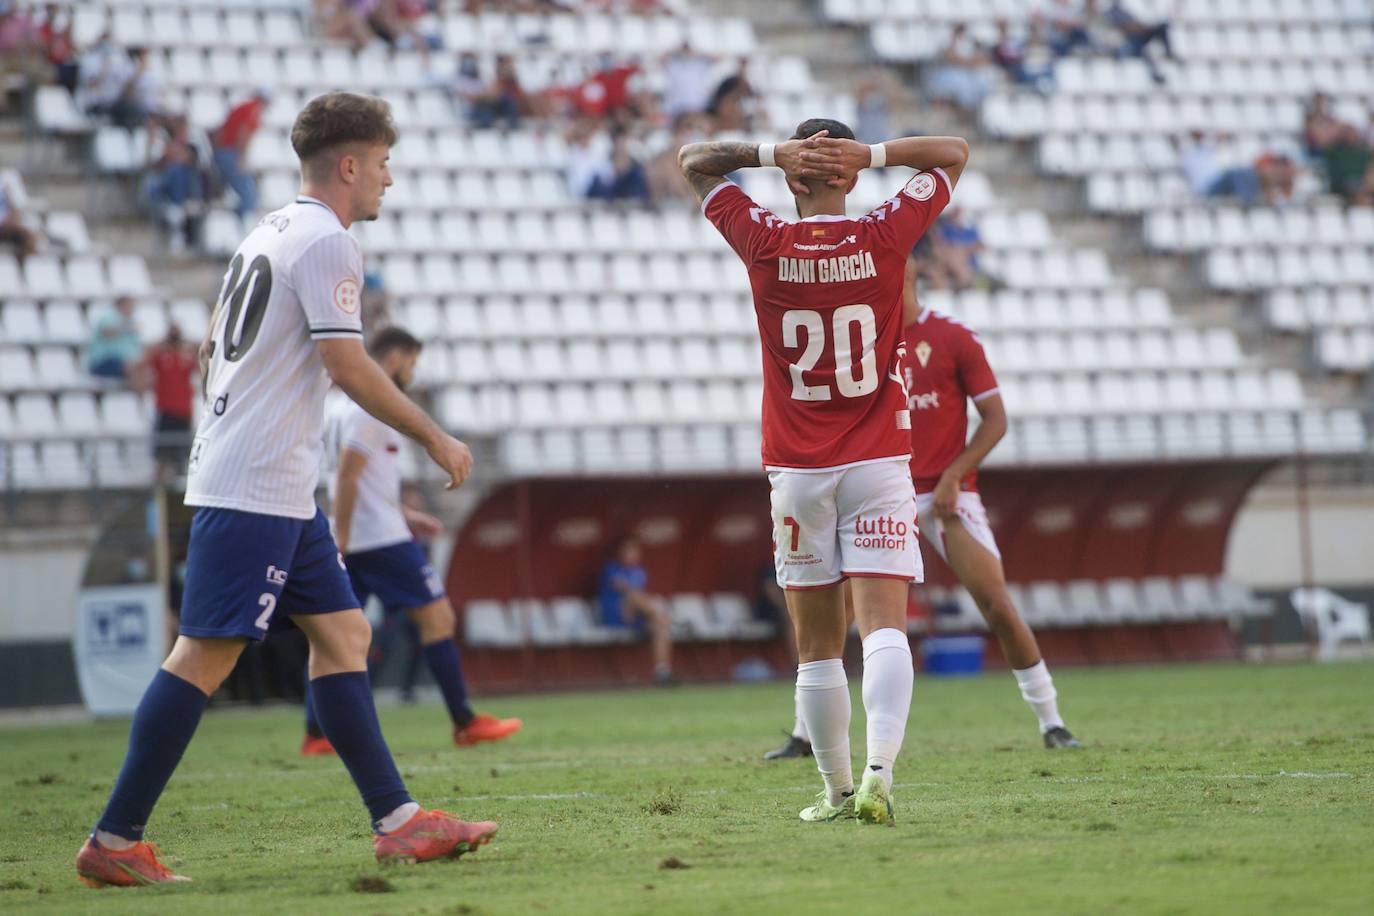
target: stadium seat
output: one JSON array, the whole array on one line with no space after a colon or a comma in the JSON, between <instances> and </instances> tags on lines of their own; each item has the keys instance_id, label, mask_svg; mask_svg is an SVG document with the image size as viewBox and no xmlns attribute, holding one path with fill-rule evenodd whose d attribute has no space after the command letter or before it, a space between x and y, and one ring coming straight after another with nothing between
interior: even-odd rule
<instances>
[{"instance_id":1,"label":"stadium seat","mask_svg":"<svg viewBox=\"0 0 1374 916\"><path fill-rule=\"evenodd\" d=\"M466 642L476 647L513 648L523 644L521 626L508 615L506 606L496 601L471 601L464 607L464 633Z\"/></svg>"}]
</instances>

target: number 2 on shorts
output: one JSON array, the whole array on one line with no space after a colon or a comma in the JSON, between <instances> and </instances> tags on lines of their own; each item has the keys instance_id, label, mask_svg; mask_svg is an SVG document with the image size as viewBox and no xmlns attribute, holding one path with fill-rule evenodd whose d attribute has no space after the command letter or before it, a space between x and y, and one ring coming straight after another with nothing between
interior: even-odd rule
<instances>
[{"instance_id":1,"label":"number 2 on shorts","mask_svg":"<svg viewBox=\"0 0 1374 916\"><path fill-rule=\"evenodd\" d=\"M260 629L264 630L268 629L270 620L275 609L277 601L276 597L271 593L261 593L258 604L265 608L255 621L255 626Z\"/></svg>"}]
</instances>

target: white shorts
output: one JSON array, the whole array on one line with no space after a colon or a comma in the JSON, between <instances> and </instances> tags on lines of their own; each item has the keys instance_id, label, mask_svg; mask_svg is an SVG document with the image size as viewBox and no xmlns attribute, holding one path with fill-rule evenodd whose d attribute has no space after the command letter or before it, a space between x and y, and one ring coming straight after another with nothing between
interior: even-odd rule
<instances>
[{"instance_id":1,"label":"white shorts","mask_svg":"<svg viewBox=\"0 0 1374 916\"><path fill-rule=\"evenodd\" d=\"M891 460L828 471L810 472L770 469L775 566L778 584L785 589L821 588L833 585L850 576L870 576L922 581L923 573L917 538L914 492L907 461Z\"/></svg>"},{"instance_id":2,"label":"white shorts","mask_svg":"<svg viewBox=\"0 0 1374 916\"><path fill-rule=\"evenodd\" d=\"M961 490L958 495L955 512L960 522L973 539L1000 560L1001 555L988 520L987 514L979 493ZM926 539L935 549L942 559L948 560L944 540L944 525L933 509L934 493L917 493L915 498L920 527Z\"/></svg>"}]
</instances>

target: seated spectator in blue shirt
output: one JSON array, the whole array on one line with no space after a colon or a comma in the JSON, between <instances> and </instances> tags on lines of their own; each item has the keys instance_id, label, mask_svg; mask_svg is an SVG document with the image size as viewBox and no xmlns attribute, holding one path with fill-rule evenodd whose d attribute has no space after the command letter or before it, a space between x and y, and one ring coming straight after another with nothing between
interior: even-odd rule
<instances>
[{"instance_id":1,"label":"seated spectator in blue shirt","mask_svg":"<svg viewBox=\"0 0 1374 916\"><path fill-rule=\"evenodd\" d=\"M671 656L672 652L671 621L666 608L660 599L647 593L648 574L642 563L642 545L636 537L628 536L617 542L613 557L602 569L599 586L602 624L609 627L630 627L642 634L647 632L652 646L655 679L662 684L672 683Z\"/></svg>"},{"instance_id":2,"label":"seated spectator in blue shirt","mask_svg":"<svg viewBox=\"0 0 1374 916\"><path fill-rule=\"evenodd\" d=\"M92 375L103 378L127 380L129 369L139 360L142 350L137 329L132 320L134 302L129 296L122 296L116 301L115 308L96 319L91 342L87 352L88 368Z\"/></svg>"}]
</instances>

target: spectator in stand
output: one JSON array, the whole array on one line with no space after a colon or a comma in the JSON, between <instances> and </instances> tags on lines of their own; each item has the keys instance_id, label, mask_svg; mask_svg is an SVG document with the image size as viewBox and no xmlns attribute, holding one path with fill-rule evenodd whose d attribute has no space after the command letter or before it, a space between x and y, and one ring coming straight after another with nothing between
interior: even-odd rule
<instances>
[{"instance_id":1,"label":"spectator in stand","mask_svg":"<svg viewBox=\"0 0 1374 916\"><path fill-rule=\"evenodd\" d=\"M1154 82L1163 84L1165 78L1156 61L1145 52L1148 46L1158 41L1167 59L1176 60L1170 41L1170 23L1166 20L1148 23L1135 14L1120 0L1112 0L1103 14L1104 22L1122 35L1123 43L1119 49L1119 55L1138 58L1145 63ZM1088 0L1090 10L1095 9L1096 0Z\"/></svg>"},{"instance_id":2,"label":"spectator in stand","mask_svg":"<svg viewBox=\"0 0 1374 916\"><path fill-rule=\"evenodd\" d=\"M457 72L452 83L452 92L469 124L476 129L488 129L503 121L509 129L518 129L522 115L526 113L529 106L512 58L508 55L499 55L496 60L496 77L489 83L482 78L477 55L465 51L460 57Z\"/></svg>"},{"instance_id":3,"label":"spectator in stand","mask_svg":"<svg viewBox=\"0 0 1374 916\"><path fill-rule=\"evenodd\" d=\"M1297 164L1285 154L1263 153L1255 162L1254 170L1258 178L1261 196L1267 205L1278 207L1288 206L1296 202L1296 184L1298 173Z\"/></svg>"},{"instance_id":4,"label":"spectator in stand","mask_svg":"<svg viewBox=\"0 0 1374 916\"><path fill-rule=\"evenodd\" d=\"M0 180L0 244L12 246L21 262L29 256L37 252L41 235L27 225L24 215L15 198L15 192L9 187L7 182Z\"/></svg>"},{"instance_id":5,"label":"spectator in stand","mask_svg":"<svg viewBox=\"0 0 1374 916\"><path fill-rule=\"evenodd\" d=\"M154 457L158 466L158 479L166 483L185 471L185 460L190 448L192 414L194 395L193 377L198 368L196 347L184 339L179 326L174 322L168 325L166 337L148 350L142 361L153 389L155 408L154 439Z\"/></svg>"},{"instance_id":6,"label":"spectator in stand","mask_svg":"<svg viewBox=\"0 0 1374 916\"><path fill-rule=\"evenodd\" d=\"M164 126L166 135L161 154L153 166L145 186L145 192L149 205L158 221L168 234L169 249L174 254L179 254L186 250L190 241L188 229L188 205L191 201L204 199L204 188L199 168L199 155L191 137L189 125L185 117L178 115L169 118Z\"/></svg>"},{"instance_id":7,"label":"spectator in stand","mask_svg":"<svg viewBox=\"0 0 1374 916\"><path fill-rule=\"evenodd\" d=\"M600 578L600 607L603 626L629 628L649 638L652 650L655 680L661 684L673 684L671 661L672 651L671 619L661 599L647 592L648 574L643 565L642 546L637 538L628 535L617 543L612 559L604 565Z\"/></svg>"},{"instance_id":8,"label":"spectator in stand","mask_svg":"<svg viewBox=\"0 0 1374 916\"><path fill-rule=\"evenodd\" d=\"M127 381L139 357L141 346L137 329L132 320L134 302L130 296L121 296L116 301L113 309L104 313L94 322L91 342L87 352L88 368L91 374L100 378Z\"/></svg>"},{"instance_id":9,"label":"spectator in stand","mask_svg":"<svg viewBox=\"0 0 1374 916\"><path fill-rule=\"evenodd\" d=\"M14 0L0 0L0 87L13 75L26 75L26 83L41 70L43 48L39 28L27 12L19 9ZM8 94L0 90L0 114L8 110Z\"/></svg>"},{"instance_id":10,"label":"spectator in stand","mask_svg":"<svg viewBox=\"0 0 1374 916\"><path fill-rule=\"evenodd\" d=\"M923 288L934 290L948 290L955 286L940 250L942 243L935 232L927 232L917 242L913 248L908 263L911 269L917 271Z\"/></svg>"},{"instance_id":11,"label":"spectator in stand","mask_svg":"<svg viewBox=\"0 0 1374 916\"><path fill-rule=\"evenodd\" d=\"M678 152L684 145L706 139L710 132L709 120L703 113L682 113L675 119L672 133L668 146L644 164L651 199L656 203L676 200L695 203L695 194L677 163Z\"/></svg>"},{"instance_id":12,"label":"spectator in stand","mask_svg":"<svg viewBox=\"0 0 1374 916\"><path fill-rule=\"evenodd\" d=\"M313 8L317 28L321 35L328 39L345 42L355 51L360 50L372 42L375 36L367 21L367 16L359 11L359 7L355 0L313 0Z\"/></svg>"},{"instance_id":13,"label":"spectator in stand","mask_svg":"<svg viewBox=\"0 0 1374 916\"><path fill-rule=\"evenodd\" d=\"M65 10L57 4L48 4L45 9L45 18L39 29L39 34L44 53L53 69L55 81L72 93L77 90L79 71L72 31L73 16L71 10Z\"/></svg>"},{"instance_id":14,"label":"spectator in stand","mask_svg":"<svg viewBox=\"0 0 1374 916\"><path fill-rule=\"evenodd\" d=\"M1199 131L1193 131L1187 140L1179 144L1179 165L1194 193L1201 197L1233 197L1247 205L1252 205L1260 199L1261 191L1258 173L1252 166L1227 167L1223 163L1223 154L1219 139Z\"/></svg>"},{"instance_id":15,"label":"spectator in stand","mask_svg":"<svg viewBox=\"0 0 1374 916\"><path fill-rule=\"evenodd\" d=\"M418 51L427 70L430 50L441 46L437 36L425 35L420 29L420 21L427 12L427 4L421 0L381 0L367 24L389 46L397 49Z\"/></svg>"},{"instance_id":16,"label":"spectator in stand","mask_svg":"<svg viewBox=\"0 0 1374 916\"><path fill-rule=\"evenodd\" d=\"M664 58L662 65L665 86L663 108L666 117L673 120L684 114L704 111L710 103L712 86L709 79L715 63L711 57L694 52L689 43L685 41L678 50Z\"/></svg>"},{"instance_id":17,"label":"spectator in stand","mask_svg":"<svg viewBox=\"0 0 1374 916\"><path fill-rule=\"evenodd\" d=\"M747 75L747 61L742 59L736 72L724 78L715 89L705 111L713 117L717 131L748 131L756 129L756 121L757 95Z\"/></svg>"},{"instance_id":18,"label":"spectator in stand","mask_svg":"<svg viewBox=\"0 0 1374 916\"><path fill-rule=\"evenodd\" d=\"M1000 18L997 22L997 41L992 47L992 59L1013 83L1033 88L1046 95L1053 90L1053 76L1051 67L1032 68L1028 63L1027 59L1040 25L1033 21L1030 40L1012 35L1009 22Z\"/></svg>"},{"instance_id":19,"label":"spectator in stand","mask_svg":"<svg viewBox=\"0 0 1374 916\"><path fill-rule=\"evenodd\" d=\"M1051 0L1035 12L1034 17L1048 27L1047 44L1057 57L1064 57L1080 47L1095 50L1096 46L1089 30L1087 17L1073 0Z\"/></svg>"},{"instance_id":20,"label":"spectator in stand","mask_svg":"<svg viewBox=\"0 0 1374 916\"><path fill-rule=\"evenodd\" d=\"M105 32L85 51L80 60L78 70L78 89L75 97L79 108L91 115L110 115L123 95L134 66L125 51L114 44L109 32Z\"/></svg>"},{"instance_id":21,"label":"spectator in stand","mask_svg":"<svg viewBox=\"0 0 1374 916\"><path fill-rule=\"evenodd\" d=\"M1336 136L1335 140L1326 145L1322 156L1328 189L1348 202L1362 193L1373 160L1370 146L1353 126L1349 126Z\"/></svg>"},{"instance_id":22,"label":"spectator in stand","mask_svg":"<svg viewBox=\"0 0 1374 916\"><path fill-rule=\"evenodd\" d=\"M888 70L879 67L866 75L858 84L856 95L858 115L855 125L856 138L865 143L880 143L894 135L891 129L890 108L897 94L897 89Z\"/></svg>"},{"instance_id":23,"label":"spectator in stand","mask_svg":"<svg viewBox=\"0 0 1374 916\"><path fill-rule=\"evenodd\" d=\"M253 96L231 109L222 125L212 136L213 160L220 178L238 197L237 214L244 221L257 208L257 187L255 177L248 171L246 162L247 150L261 123L263 113L270 101L272 94L270 87L261 86L254 92Z\"/></svg>"},{"instance_id":24,"label":"spectator in stand","mask_svg":"<svg viewBox=\"0 0 1374 916\"><path fill-rule=\"evenodd\" d=\"M1309 100L1304 113L1303 142L1308 155L1315 160L1321 160L1329 147L1339 142L1350 132L1354 130L1353 126L1337 118L1331 111L1331 97L1325 92L1315 92Z\"/></svg>"},{"instance_id":25,"label":"spectator in stand","mask_svg":"<svg viewBox=\"0 0 1374 916\"><path fill-rule=\"evenodd\" d=\"M587 194L588 198L614 202L632 202L647 203L650 197L647 177L644 167L631 153L628 138L622 131L613 136L610 160L606 167L594 177Z\"/></svg>"},{"instance_id":26,"label":"spectator in stand","mask_svg":"<svg viewBox=\"0 0 1374 916\"><path fill-rule=\"evenodd\" d=\"M944 267L950 283L954 289L967 289L978 285L981 276L976 257L984 248L977 225L966 218L966 214L957 205L948 207L937 224L939 243L934 254Z\"/></svg>"},{"instance_id":27,"label":"spectator in stand","mask_svg":"<svg viewBox=\"0 0 1374 916\"><path fill-rule=\"evenodd\" d=\"M952 102L963 111L974 111L991 89L993 76L991 61L984 49L969 35L966 23L958 22L953 26L948 40L929 79L928 92L933 99Z\"/></svg>"},{"instance_id":28,"label":"spectator in stand","mask_svg":"<svg viewBox=\"0 0 1374 916\"><path fill-rule=\"evenodd\" d=\"M598 70L577 88L576 105L579 114L598 119L608 119L620 124L627 121L635 114L631 102L630 80L640 71L636 62L618 63L612 54L601 54Z\"/></svg>"},{"instance_id":29,"label":"spectator in stand","mask_svg":"<svg viewBox=\"0 0 1374 916\"><path fill-rule=\"evenodd\" d=\"M565 153L563 158L564 174L570 193L581 198L589 197L593 185L606 166L608 156L605 135L590 118L581 117L574 120L570 125L565 135Z\"/></svg>"}]
</instances>

